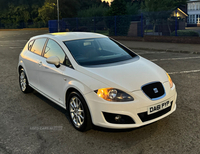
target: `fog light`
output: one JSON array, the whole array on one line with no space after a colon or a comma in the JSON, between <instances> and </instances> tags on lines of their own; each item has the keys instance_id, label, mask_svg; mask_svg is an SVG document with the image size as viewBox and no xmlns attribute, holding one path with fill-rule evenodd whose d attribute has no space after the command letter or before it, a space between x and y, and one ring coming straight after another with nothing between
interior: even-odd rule
<instances>
[{"instance_id":1,"label":"fog light","mask_svg":"<svg viewBox=\"0 0 200 154\"><path fill-rule=\"evenodd\" d=\"M105 118L106 121L113 124L135 124L134 120L130 117L126 115L122 115L110 113L103 112L103 114Z\"/></svg>"},{"instance_id":2,"label":"fog light","mask_svg":"<svg viewBox=\"0 0 200 154\"><path fill-rule=\"evenodd\" d=\"M121 121L121 117L122 116L118 115L115 117L115 121L120 122Z\"/></svg>"}]
</instances>

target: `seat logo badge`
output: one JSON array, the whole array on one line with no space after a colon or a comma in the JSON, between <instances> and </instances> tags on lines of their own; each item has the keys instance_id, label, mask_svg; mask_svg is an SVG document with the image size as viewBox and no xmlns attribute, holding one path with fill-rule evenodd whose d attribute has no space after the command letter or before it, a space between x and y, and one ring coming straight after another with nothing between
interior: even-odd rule
<instances>
[{"instance_id":1,"label":"seat logo badge","mask_svg":"<svg viewBox=\"0 0 200 154\"><path fill-rule=\"evenodd\" d=\"M156 88L153 89L154 93L158 93L158 89Z\"/></svg>"}]
</instances>

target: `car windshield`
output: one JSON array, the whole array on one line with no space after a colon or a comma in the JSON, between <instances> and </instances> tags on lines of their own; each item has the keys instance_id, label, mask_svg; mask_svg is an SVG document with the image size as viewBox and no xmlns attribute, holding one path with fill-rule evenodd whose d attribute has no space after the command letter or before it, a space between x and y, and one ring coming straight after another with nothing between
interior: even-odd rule
<instances>
[{"instance_id":1,"label":"car windshield","mask_svg":"<svg viewBox=\"0 0 200 154\"><path fill-rule=\"evenodd\" d=\"M113 63L122 61L129 60L136 56L133 52L123 46L112 40L108 38L94 38L90 39L83 39L70 41L66 41L64 42L67 47L78 64L84 66L88 66L106 64Z\"/></svg>"}]
</instances>

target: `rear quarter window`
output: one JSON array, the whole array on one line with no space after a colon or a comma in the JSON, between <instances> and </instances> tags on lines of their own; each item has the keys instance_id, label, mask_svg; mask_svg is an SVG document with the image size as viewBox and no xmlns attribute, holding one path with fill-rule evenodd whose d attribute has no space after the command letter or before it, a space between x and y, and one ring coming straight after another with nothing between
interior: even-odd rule
<instances>
[{"instance_id":1,"label":"rear quarter window","mask_svg":"<svg viewBox=\"0 0 200 154\"><path fill-rule=\"evenodd\" d=\"M28 46L28 50L31 51L32 45L33 47L34 40L33 40L29 42Z\"/></svg>"},{"instance_id":2,"label":"rear quarter window","mask_svg":"<svg viewBox=\"0 0 200 154\"><path fill-rule=\"evenodd\" d=\"M46 41L46 38L38 38L40 39L36 39L33 44L31 48L31 51L36 54L41 55L42 52Z\"/></svg>"}]
</instances>

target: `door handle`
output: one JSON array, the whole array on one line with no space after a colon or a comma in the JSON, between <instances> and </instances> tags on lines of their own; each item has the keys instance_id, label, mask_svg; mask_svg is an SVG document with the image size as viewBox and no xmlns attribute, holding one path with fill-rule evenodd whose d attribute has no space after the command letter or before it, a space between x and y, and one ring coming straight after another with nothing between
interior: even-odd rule
<instances>
[{"instance_id":1,"label":"door handle","mask_svg":"<svg viewBox=\"0 0 200 154\"><path fill-rule=\"evenodd\" d=\"M42 61L39 61L39 65L42 65Z\"/></svg>"}]
</instances>

